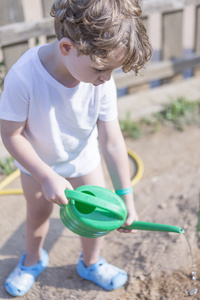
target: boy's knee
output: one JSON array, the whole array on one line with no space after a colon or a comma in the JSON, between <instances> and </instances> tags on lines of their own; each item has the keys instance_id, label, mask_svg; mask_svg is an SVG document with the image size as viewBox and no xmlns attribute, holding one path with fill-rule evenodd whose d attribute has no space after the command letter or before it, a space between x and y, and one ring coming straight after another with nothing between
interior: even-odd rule
<instances>
[{"instance_id":1,"label":"boy's knee","mask_svg":"<svg viewBox=\"0 0 200 300\"><path fill-rule=\"evenodd\" d=\"M41 209L42 208L38 209L29 209L27 213L27 218L30 222L35 223L42 223L46 221L50 218L52 212L53 206L54 205Z\"/></svg>"}]
</instances>

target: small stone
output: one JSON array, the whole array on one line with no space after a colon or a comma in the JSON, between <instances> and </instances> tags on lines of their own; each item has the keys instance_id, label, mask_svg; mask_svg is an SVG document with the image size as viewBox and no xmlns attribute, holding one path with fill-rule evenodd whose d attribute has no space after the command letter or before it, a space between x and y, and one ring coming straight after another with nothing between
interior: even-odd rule
<instances>
[{"instance_id":1,"label":"small stone","mask_svg":"<svg viewBox=\"0 0 200 300\"><path fill-rule=\"evenodd\" d=\"M144 281L145 280L145 276L143 275L139 275L138 278L139 280Z\"/></svg>"},{"instance_id":2,"label":"small stone","mask_svg":"<svg viewBox=\"0 0 200 300\"><path fill-rule=\"evenodd\" d=\"M158 208L161 209L166 209L167 208L167 204L166 203L163 203L159 204Z\"/></svg>"}]
</instances>

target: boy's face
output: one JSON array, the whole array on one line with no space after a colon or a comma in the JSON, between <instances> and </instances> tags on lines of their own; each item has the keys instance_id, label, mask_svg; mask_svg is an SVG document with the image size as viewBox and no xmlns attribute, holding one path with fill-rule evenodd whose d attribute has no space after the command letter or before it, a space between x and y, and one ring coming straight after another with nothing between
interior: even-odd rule
<instances>
[{"instance_id":1,"label":"boy's face","mask_svg":"<svg viewBox=\"0 0 200 300\"><path fill-rule=\"evenodd\" d=\"M91 60L89 56L83 55L79 55L81 56L77 56L75 60L73 61L74 65L73 71L71 68L71 75L75 77L77 80L88 83L92 83L93 85L97 86L106 82L110 80L113 70L121 67L122 63L117 61L117 60L108 61L107 65L101 66L100 66Z\"/></svg>"},{"instance_id":2,"label":"boy's face","mask_svg":"<svg viewBox=\"0 0 200 300\"><path fill-rule=\"evenodd\" d=\"M74 46L70 46L67 55L63 55L63 62L68 73L76 80L81 81L87 83L91 83L96 86L97 86L104 83L109 80L110 80L111 74L113 70L121 67L125 58L124 51L114 50L113 53L113 59L107 62L108 63L104 66L99 67L97 64L92 61L88 55L80 55L78 56L76 48Z\"/></svg>"}]
</instances>

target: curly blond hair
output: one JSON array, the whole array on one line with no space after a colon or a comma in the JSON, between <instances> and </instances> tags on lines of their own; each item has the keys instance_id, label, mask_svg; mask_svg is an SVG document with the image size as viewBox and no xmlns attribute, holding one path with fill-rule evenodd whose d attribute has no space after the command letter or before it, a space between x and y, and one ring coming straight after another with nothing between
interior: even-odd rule
<instances>
[{"instance_id":1,"label":"curly blond hair","mask_svg":"<svg viewBox=\"0 0 200 300\"><path fill-rule=\"evenodd\" d=\"M92 60L100 65L103 65L112 58L113 50L116 49L122 49L126 55L122 68L124 72L128 72L132 70L137 74L139 71L151 57L152 53L152 49L142 19L142 12L139 0L56 0L52 6L50 15L55 18L54 21L55 31L57 39L61 40L64 36L70 39L76 47L79 54L89 55Z\"/></svg>"}]
</instances>

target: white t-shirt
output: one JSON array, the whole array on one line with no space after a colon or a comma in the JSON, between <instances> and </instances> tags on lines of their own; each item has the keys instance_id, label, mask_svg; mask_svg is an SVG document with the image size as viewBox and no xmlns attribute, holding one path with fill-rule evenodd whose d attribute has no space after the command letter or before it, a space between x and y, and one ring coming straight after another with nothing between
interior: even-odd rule
<instances>
[{"instance_id":1,"label":"white t-shirt","mask_svg":"<svg viewBox=\"0 0 200 300\"><path fill-rule=\"evenodd\" d=\"M39 59L38 52L39 46L27 51L10 70L7 75L4 84L4 88L0 102L0 118L6 120L20 122L26 120L25 135L30 142L40 158L59 174L65 177L75 177L84 175L90 172L99 164L100 156L98 145L98 136L96 123L98 119L106 122L114 120L117 116L116 88L113 78L109 81L102 85L97 86L87 83L80 82L75 88L67 88L54 79L46 70ZM17 161L16 163L17 167L24 172L28 173Z\"/></svg>"}]
</instances>

